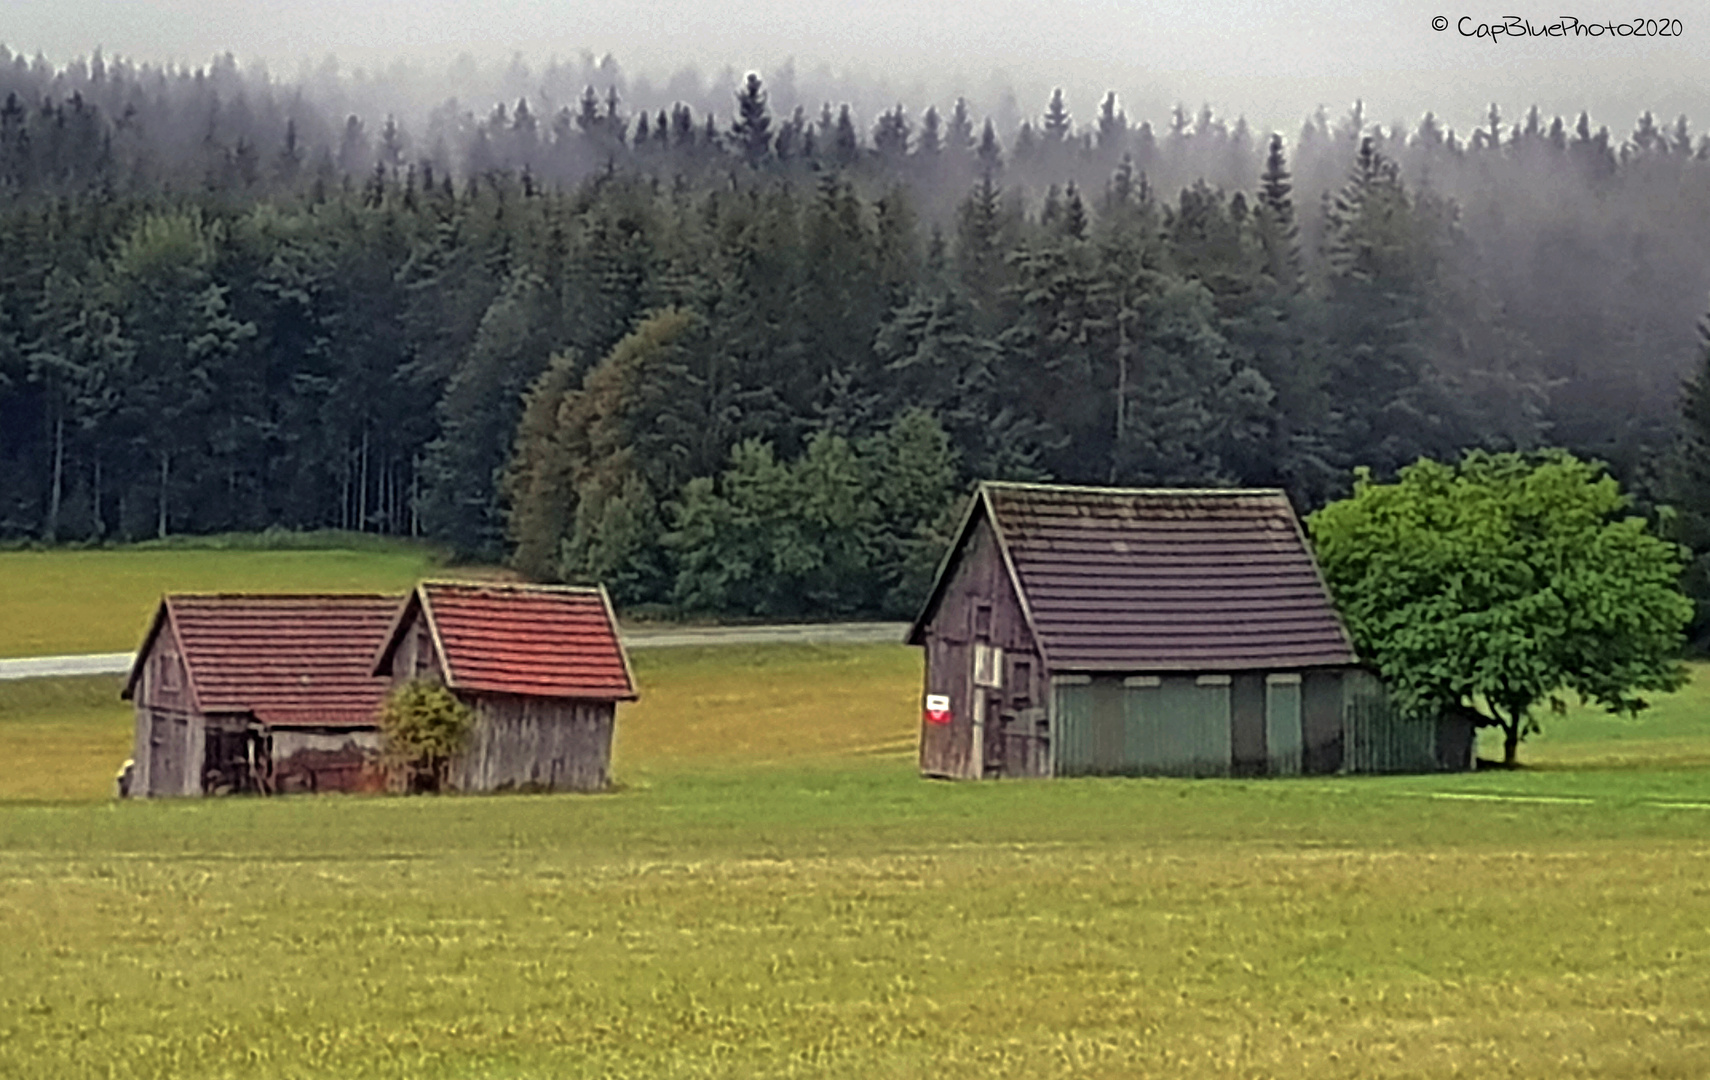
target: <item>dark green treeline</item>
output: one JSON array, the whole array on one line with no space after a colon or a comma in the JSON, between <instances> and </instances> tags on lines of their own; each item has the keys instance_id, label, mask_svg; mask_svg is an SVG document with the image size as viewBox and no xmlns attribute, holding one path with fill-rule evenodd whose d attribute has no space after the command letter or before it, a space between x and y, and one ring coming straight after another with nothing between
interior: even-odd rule
<instances>
[{"instance_id":1,"label":"dark green treeline","mask_svg":"<svg viewBox=\"0 0 1710 1080\"><path fill-rule=\"evenodd\" d=\"M1076 134L1060 102L1005 146L959 113L919 129L898 110L866 135L846 114L776 119L750 80L727 122L676 114L640 131L595 99L565 145L602 162L572 180L493 157L481 171L359 156L355 173L253 146L189 188L115 172L99 138L49 168L31 114L2 131L0 213L0 536L66 542L233 530L333 527L431 537L546 578L607 580L621 603L771 615L910 610L931 570L971 477L1119 483L1285 486L1304 511L1340 494L1355 464L1387 472L1420 456L1556 442L1612 459L1632 479L1668 440L1676 358L1642 279L1600 295L1617 333L1552 295L1524 305L1540 275L1584 268L1517 260L1473 226L1505 198L1485 192L1470 211L1431 180L1432 166L1526 174L1553 153L1551 190L1599 192L1604 205L1668 173L1693 192L1710 170L1688 147L1634 156L1533 123L1466 146L1438 135L1319 128L1297 144L1317 192L1302 200L1279 138L1196 171L1222 179L1160 190L1149 177L1178 175L1236 136L1119 128L1108 104L1103 126ZM1557 217L1563 257L1603 222ZM1514 196L1515 214L1547 234L1533 201ZM1643 252L1627 251L1628 277L1655 272ZM1608 364L1583 358L1603 342Z\"/></svg>"}]
</instances>

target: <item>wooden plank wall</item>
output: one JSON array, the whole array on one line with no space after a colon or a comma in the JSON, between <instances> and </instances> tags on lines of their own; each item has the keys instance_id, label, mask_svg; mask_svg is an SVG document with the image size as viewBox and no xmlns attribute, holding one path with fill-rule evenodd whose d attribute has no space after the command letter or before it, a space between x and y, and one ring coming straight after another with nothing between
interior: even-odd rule
<instances>
[{"instance_id":1,"label":"wooden plank wall","mask_svg":"<svg viewBox=\"0 0 1710 1080\"><path fill-rule=\"evenodd\" d=\"M925 629L926 665L924 693L949 696L953 721L942 726L921 720L920 769L924 775L969 778L988 776L1043 776L1049 773L1047 709L1050 681L1034 644L989 522L981 519L961 549L954 570ZM1004 653L1001 688L976 688L972 678L975 646L999 647ZM975 713L984 719L976 749Z\"/></svg>"},{"instance_id":2,"label":"wooden plank wall","mask_svg":"<svg viewBox=\"0 0 1710 1080\"><path fill-rule=\"evenodd\" d=\"M203 719L195 710L194 700L179 644L169 621L153 639L134 698L136 713L133 778L131 792L137 798L200 795L205 736Z\"/></svg>"},{"instance_id":3,"label":"wooden plank wall","mask_svg":"<svg viewBox=\"0 0 1710 1080\"><path fill-rule=\"evenodd\" d=\"M468 749L452 764L451 779L454 786L465 791L493 791L519 788L565 791L601 791L610 784L610 753L616 703L580 701L508 695L462 695L477 714Z\"/></svg>"},{"instance_id":4,"label":"wooden plank wall","mask_svg":"<svg viewBox=\"0 0 1710 1080\"><path fill-rule=\"evenodd\" d=\"M378 731L370 729L352 730L297 729L274 727L271 734L272 750L271 755L273 790L281 794L327 792L376 792L386 789L386 775L379 762L381 738Z\"/></svg>"}]
</instances>

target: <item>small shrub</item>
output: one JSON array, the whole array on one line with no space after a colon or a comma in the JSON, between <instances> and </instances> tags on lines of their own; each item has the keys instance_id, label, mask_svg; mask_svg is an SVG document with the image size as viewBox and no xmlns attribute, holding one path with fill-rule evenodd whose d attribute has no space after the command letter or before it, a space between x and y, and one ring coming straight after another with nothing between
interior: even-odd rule
<instances>
[{"instance_id":1,"label":"small shrub","mask_svg":"<svg viewBox=\"0 0 1710 1080\"><path fill-rule=\"evenodd\" d=\"M409 793L440 791L447 785L450 760L464 747L473 721L473 713L444 686L428 680L415 680L398 686L386 699L379 716L383 759L389 770L402 780L403 790Z\"/></svg>"}]
</instances>

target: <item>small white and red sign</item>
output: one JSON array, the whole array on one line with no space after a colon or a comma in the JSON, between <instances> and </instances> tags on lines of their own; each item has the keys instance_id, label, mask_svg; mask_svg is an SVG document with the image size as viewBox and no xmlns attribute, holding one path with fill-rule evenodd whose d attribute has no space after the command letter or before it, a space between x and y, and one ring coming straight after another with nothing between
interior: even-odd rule
<instances>
[{"instance_id":1,"label":"small white and red sign","mask_svg":"<svg viewBox=\"0 0 1710 1080\"><path fill-rule=\"evenodd\" d=\"M930 694L925 697L925 718L928 723L937 724L947 724L951 722L950 699L948 695Z\"/></svg>"}]
</instances>

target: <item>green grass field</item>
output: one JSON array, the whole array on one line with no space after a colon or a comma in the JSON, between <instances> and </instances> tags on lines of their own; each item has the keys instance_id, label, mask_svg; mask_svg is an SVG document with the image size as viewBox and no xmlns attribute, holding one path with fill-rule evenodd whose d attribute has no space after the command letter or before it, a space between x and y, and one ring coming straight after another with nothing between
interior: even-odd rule
<instances>
[{"instance_id":1,"label":"green grass field","mask_svg":"<svg viewBox=\"0 0 1710 1080\"><path fill-rule=\"evenodd\" d=\"M919 657L901 646L638 651L643 700L620 714L615 793L597 796L249 799L117 804L102 798L130 733L111 678L0 684L0 1077L48 1077L1004 1077L1703 1077L1710 1063L1710 674L1631 724L1575 712L1522 751L1532 769L1460 776L1233 781L1113 780L961 784L917 780L911 759Z\"/></svg>"},{"instance_id":2,"label":"green grass field","mask_svg":"<svg viewBox=\"0 0 1710 1080\"><path fill-rule=\"evenodd\" d=\"M292 538L304 546L259 550L220 546L142 545L112 549L31 551L0 551L0 658L125 651L135 648L162 594L169 591L358 592L403 592L424 576L483 576L493 571L474 567L443 571L438 553L423 545L366 536L335 535Z\"/></svg>"}]
</instances>

